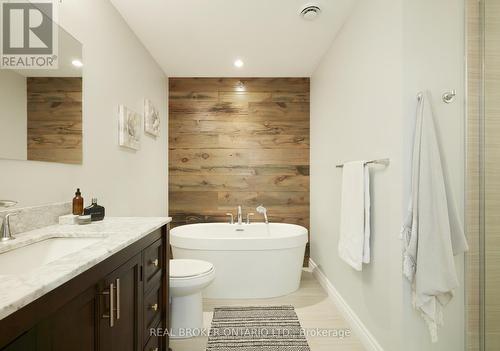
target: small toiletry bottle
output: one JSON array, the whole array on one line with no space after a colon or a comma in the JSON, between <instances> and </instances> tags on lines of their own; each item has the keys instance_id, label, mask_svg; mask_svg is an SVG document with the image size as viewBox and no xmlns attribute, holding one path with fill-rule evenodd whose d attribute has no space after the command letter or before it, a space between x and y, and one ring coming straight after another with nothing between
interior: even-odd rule
<instances>
[{"instance_id":1,"label":"small toiletry bottle","mask_svg":"<svg viewBox=\"0 0 500 351\"><path fill-rule=\"evenodd\" d=\"M90 215L92 221L100 221L104 219L105 215L105 209L104 207L97 204L97 198L93 198L92 200L92 204L84 209L84 215Z\"/></svg>"},{"instance_id":2,"label":"small toiletry bottle","mask_svg":"<svg viewBox=\"0 0 500 351\"><path fill-rule=\"evenodd\" d=\"M73 198L72 211L74 215L80 215L83 213L84 207L84 200L82 196L81 195L80 189L78 188L75 194L75 197Z\"/></svg>"}]
</instances>

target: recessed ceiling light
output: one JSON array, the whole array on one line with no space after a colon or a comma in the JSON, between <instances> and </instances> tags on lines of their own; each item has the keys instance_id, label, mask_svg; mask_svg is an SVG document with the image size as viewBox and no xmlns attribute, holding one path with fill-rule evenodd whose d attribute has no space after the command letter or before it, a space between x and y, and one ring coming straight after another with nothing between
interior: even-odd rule
<instances>
[{"instance_id":1,"label":"recessed ceiling light","mask_svg":"<svg viewBox=\"0 0 500 351\"><path fill-rule=\"evenodd\" d=\"M310 21L314 20L320 15L321 11L320 7L316 5L306 5L300 12L301 17L306 20Z\"/></svg>"},{"instance_id":2,"label":"recessed ceiling light","mask_svg":"<svg viewBox=\"0 0 500 351\"><path fill-rule=\"evenodd\" d=\"M79 68L83 66L83 63L79 60L76 59L72 61L72 65Z\"/></svg>"},{"instance_id":3,"label":"recessed ceiling light","mask_svg":"<svg viewBox=\"0 0 500 351\"><path fill-rule=\"evenodd\" d=\"M234 61L234 66L238 68L240 68L244 66L244 62L240 59L238 59Z\"/></svg>"}]
</instances>

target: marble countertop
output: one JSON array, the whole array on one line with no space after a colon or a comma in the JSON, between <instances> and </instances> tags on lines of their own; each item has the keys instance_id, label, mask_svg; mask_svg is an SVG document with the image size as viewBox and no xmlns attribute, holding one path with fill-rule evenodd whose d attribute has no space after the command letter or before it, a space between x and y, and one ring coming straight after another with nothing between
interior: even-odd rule
<instances>
[{"instance_id":1,"label":"marble countertop","mask_svg":"<svg viewBox=\"0 0 500 351\"><path fill-rule=\"evenodd\" d=\"M36 268L28 273L16 275L0 274L0 319L4 318L85 271L171 221L170 217L119 217L115 218L107 218L103 221L85 225L53 225L15 235L16 239L8 242L0 243L0 254L51 238L99 238L100 240L76 252L69 254Z\"/></svg>"}]
</instances>

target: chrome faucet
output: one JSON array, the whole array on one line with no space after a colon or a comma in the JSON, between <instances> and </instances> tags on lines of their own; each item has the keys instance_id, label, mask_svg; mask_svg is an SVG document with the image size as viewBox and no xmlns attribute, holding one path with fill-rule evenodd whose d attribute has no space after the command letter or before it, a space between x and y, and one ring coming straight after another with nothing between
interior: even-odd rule
<instances>
[{"instance_id":1,"label":"chrome faucet","mask_svg":"<svg viewBox=\"0 0 500 351\"><path fill-rule=\"evenodd\" d=\"M11 213L7 214L3 220L2 220L0 225L1 229L0 234L0 242L11 240L15 239L14 238L11 233L10 221L10 217L18 213ZM6 208L11 207L17 205L17 202L12 200L0 200L0 208Z\"/></svg>"},{"instance_id":2,"label":"chrome faucet","mask_svg":"<svg viewBox=\"0 0 500 351\"><path fill-rule=\"evenodd\" d=\"M247 213L247 215L246 224L250 224L251 222L250 220L251 216L254 216L254 213Z\"/></svg>"},{"instance_id":3,"label":"chrome faucet","mask_svg":"<svg viewBox=\"0 0 500 351\"><path fill-rule=\"evenodd\" d=\"M10 222L10 217L17 214L18 213L10 213L5 216L5 217L2 224L0 241L2 242L11 240L16 239L12 236Z\"/></svg>"},{"instance_id":4,"label":"chrome faucet","mask_svg":"<svg viewBox=\"0 0 500 351\"><path fill-rule=\"evenodd\" d=\"M263 214L265 222L266 224L270 223L268 221L267 213L267 209L262 205L261 205L257 207L256 210L258 213Z\"/></svg>"},{"instance_id":5,"label":"chrome faucet","mask_svg":"<svg viewBox=\"0 0 500 351\"><path fill-rule=\"evenodd\" d=\"M242 223L242 206L240 205L238 206L237 215L237 221L238 225L242 225L243 221Z\"/></svg>"}]
</instances>

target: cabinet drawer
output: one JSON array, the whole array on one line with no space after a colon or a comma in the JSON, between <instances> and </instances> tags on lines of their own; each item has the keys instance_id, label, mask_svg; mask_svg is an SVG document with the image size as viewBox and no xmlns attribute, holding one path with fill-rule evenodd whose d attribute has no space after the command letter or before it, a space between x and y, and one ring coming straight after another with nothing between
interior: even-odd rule
<instances>
[{"instance_id":1,"label":"cabinet drawer","mask_svg":"<svg viewBox=\"0 0 500 351\"><path fill-rule=\"evenodd\" d=\"M163 248L162 241L158 240L147 248L144 252L144 260L143 264L144 268L144 273L145 291L149 290L151 284L159 279L158 276L161 276L161 272L163 264L163 253L162 255Z\"/></svg>"},{"instance_id":2,"label":"cabinet drawer","mask_svg":"<svg viewBox=\"0 0 500 351\"><path fill-rule=\"evenodd\" d=\"M156 324L160 317L161 311L161 287L158 287L154 289L145 296L144 301L144 314L143 312L144 320L144 325L148 333L150 327L152 327Z\"/></svg>"}]
</instances>

